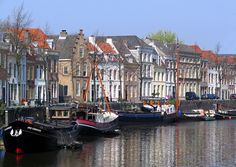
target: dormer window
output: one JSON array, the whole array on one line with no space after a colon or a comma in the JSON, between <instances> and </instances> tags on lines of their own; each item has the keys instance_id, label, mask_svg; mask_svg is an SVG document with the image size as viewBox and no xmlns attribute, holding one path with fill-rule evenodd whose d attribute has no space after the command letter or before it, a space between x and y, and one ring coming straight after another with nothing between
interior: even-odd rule
<instances>
[{"instance_id":1,"label":"dormer window","mask_svg":"<svg viewBox=\"0 0 236 167\"><path fill-rule=\"evenodd\" d=\"M133 63L133 59L131 58L129 58L128 61L129 63Z\"/></svg>"},{"instance_id":2,"label":"dormer window","mask_svg":"<svg viewBox=\"0 0 236 167\"><path fill-rule=\"evenodd\" d=\"M36 47L38 46L38 42L32 42L33 46Z\"/></svg>"}]
</instances>

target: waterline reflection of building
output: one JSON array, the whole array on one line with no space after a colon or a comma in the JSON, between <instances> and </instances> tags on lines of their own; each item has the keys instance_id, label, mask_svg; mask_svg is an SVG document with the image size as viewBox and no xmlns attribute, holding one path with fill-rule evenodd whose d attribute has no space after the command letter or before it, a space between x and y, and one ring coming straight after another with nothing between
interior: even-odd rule
<instances>
[{"instance_id":1,"label":"waterline reflection of building","mask_svg":"<svg viewBox=\"0 0 236 167\"><path fill-rule=\"evenodd\" d=\"M83 145L82 149L72 151L64 149L57 152L34 154L25 155L17 159L7 154L1 157L0 166L12 166L16 164L24 166L35 164L35 166L43 165L47 165L51 167L78 166L77 167L126 167L161 166L175 167L196 166L235 166L236 162L236 154L235 147L236 143L235 124L235 120L229 120L225 121L197 122L189 122L174 124L170 126L146 127L127 128L123 129L120 136L112 137L103 137L97 138L91 141L86 141Z\"/></svg>"}]
</instances>

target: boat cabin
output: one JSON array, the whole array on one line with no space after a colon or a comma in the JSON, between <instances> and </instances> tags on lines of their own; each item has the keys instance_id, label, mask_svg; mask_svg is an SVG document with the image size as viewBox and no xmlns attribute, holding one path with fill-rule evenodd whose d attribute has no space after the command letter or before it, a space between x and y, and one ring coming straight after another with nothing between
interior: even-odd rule
<instances>
[{"instance_id":1,"label":"boat cabin","mask_svg":"<svg viewBox=\"0 0 236 167\"><path fill-rule=\"evenodd\" d=\"M58 104L60 105L51 106L49 110L50 110L50 115L52 120L72 120L76 115L77 108L75 106L67 105L62 105Z\"/></svg>"}]
</instances>

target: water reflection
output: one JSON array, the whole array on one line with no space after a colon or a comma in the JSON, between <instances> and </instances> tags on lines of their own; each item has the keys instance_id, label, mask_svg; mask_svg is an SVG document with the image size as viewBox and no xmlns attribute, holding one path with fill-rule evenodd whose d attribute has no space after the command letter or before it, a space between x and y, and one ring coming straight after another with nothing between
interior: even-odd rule
<instances>
[{"instance_id":1,"label":"water reflection","mask_svg":"<svg viewBox=\"0 0 236 167\"><path fill-rule=\"evenodd\" d=\"M236 128L236 120L232 120L228 121L197 122L179 123L169 126L134 128L124 128L121 135L111 138L96 138L91 141L86 140L82 148L76 151L66 150L62 150L55 152L36 154L28 154L18 157L12 154L8 154L3 151L0 152L1 158L0 166L30 166L67 167L67 166L86 167L124 167L169 166L167 167L175 166L179 167L196 166L206 166L210 167L223 166L236 166L236 153L235 149L236 145L236 136L235 132Z\"/></svg>"}]
</instances>

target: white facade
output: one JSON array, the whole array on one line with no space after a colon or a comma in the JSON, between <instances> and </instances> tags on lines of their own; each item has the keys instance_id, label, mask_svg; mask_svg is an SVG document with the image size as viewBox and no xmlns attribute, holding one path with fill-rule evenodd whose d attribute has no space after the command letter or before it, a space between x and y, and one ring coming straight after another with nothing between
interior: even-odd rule
<instances>
[{"instance_id":1,"label":"white facade","mask_svg":"<svg viewBox=\"0 0 236 167\"><path fill-rule=\"evenodd\" d=\"M45 89L46 91L45 84L45 79L44 66L39 64L37 65L36 66L36 70L35 85L35 99L37 99L41 102L45 100L46 100L46 96Z\"/></svg>"},{"instance_id":2,"label":"white facade","mask_svg":"<svg viewBox=\"0 0 236 167\"><path fill-rule=\"evenodd\" d=\"M18 104L21 102L18 100L23 100L21 99L26 98L26 78L27 80L26 73L26 56L24 55L22 55L20 61L20 82L18 82L18 76L16 60L15 56L9 56L8 59L8 72L9 76L8 85L8 90L7 90L9 97L10 101L10 105ZM19 91L21 92L19 98ZM20 88L19 86L18 84L20 84Z\"/></svg>"},{"instance_id":3,"label":"white facade","mask_svg":"<svg viewBox=\"0 0 236 167\"><path fill-rule=\"evenodd\" d=\"M217 66L211 66L210 68L209 66L208 73L208 91L207 93L215 94L216 93L215 91L217 87L219 87L220 82L219 79L219 72L216 67Z\"/></svg>"},{"instance_id":4,"label":"white facade","mask_svg":"<svg viewBox=\"0 0 236 167\"><path fill-rule=\"evenodd\" d=\"M153 76L153 83L152 81L153 87L153 92L155 95L156 96L161 97L165 97L167 96L166 91L166 75L165 60L166 56L154 43L149 40L146 39L145 42L146 42L155 49L156 53L158 53L153 56L153 59L155 59L154 65Z\"/></svg>"},{"instance_id":5,"label":"white facade","mask_svg":"<svg viewBox=\"0 0 236 167\"><path fill-rule=\"evenodd\" d=\"M140 72L143 74L141 74L142 76L142 97L152 96L153 91L154 93L153 87L154 87L152 82L154 77L154 67L153 58L156 58L156 54L153 49L154 48L148 47L150 48L140 47L136 47L138 48L134 50L130 50L131 54L135 57L136 60L139 64L142 69ZM141 85L140 83L139 87ZM139 59L141 58L142 60Z\"/></svg>"}]
</instances>

